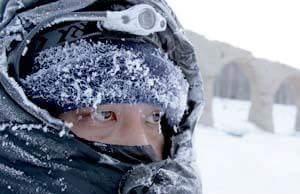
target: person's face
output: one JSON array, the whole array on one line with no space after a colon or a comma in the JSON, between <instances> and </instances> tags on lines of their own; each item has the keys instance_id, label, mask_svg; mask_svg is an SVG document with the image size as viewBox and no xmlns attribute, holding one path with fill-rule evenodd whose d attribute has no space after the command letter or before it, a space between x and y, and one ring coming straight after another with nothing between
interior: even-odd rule
<instances>
[{"instance_id":1,"label":"person's face","mask_svg":"<svg viewBox=\"0 0 300 194\"><path fill-rule=\"evenodd\" d=\"M106 143L110 144L125 145L133 146L138 145L151 145L159 158L162 159L163 148L164 144L164 137L160 130L160 120L162 115L160 108L145 104L108 104L106 105L98 105L97 109L91 108L86 108L78 109L74 111L66 112L60 115L59 118L67 122L73 123L71 130L79 137L91 141Z\"/></svg>"}]
</instances>

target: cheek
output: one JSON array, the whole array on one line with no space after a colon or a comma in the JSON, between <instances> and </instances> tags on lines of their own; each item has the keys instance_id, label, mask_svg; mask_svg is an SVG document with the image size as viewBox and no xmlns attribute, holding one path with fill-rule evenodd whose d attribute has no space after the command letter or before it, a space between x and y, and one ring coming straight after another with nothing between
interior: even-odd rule
<instances>
[{"instance_id":1,"label":"cheek","mask_svg":"<svg viewBox=\"0 0 300 194\"><path fill-rule=\"evenodd\" d=\"M146 134L147 138L149 142L154 148L157 152L161 154L163 152L164 140L164 136L161 132L160 134L159 131L158 127L156 128L150 128L145 131L147 131Z\"/></svg>"}]
</instances>

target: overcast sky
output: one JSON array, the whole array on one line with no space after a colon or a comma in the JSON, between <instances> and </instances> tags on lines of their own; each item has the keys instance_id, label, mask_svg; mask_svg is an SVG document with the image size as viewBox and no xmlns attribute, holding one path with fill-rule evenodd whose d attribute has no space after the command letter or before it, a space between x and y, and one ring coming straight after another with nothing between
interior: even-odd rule
<instances>
[{"instance_id":1,"label":"overcast sky","mask_svg":"<svg viewBox=\"0 0 300 194\"><path fill-rule=\"evenodd\" d=\"M300 0L167 0L173 9L184 27L199 33L211 40L217 40L228 43L241 48L251 51L254 56L268 59L273 61L277 61L300 68Z\"/></svg>"}]
</instances>

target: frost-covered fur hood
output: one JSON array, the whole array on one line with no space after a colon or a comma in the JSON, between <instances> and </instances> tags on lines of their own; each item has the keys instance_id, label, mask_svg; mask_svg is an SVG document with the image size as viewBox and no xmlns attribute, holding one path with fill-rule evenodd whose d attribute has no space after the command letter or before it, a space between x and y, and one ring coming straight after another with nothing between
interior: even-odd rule
<instances>
[{"instance_id":1,"label":"frost-covered fur hood","mask_svg":"<svg viewBox=\"0 0 300 194\"><path fill-rule=\"evenodd\" d=\"M33 123L45 125L54 129L61 135L70 128L60 120L54 118L45 110L40 108L28 100L22 89L18 83L18 66L20 61L27 51L27 46L35 36L41 31L49 28L53 25L58 25L66 20L76 20L83 21L88 20L95 21L99 17L103 17L104 12L98 14L94 11L115 10L122 10L137 4L148 4L154 7L167 21L167 30L148 35L146 38L157 44L162 49L168 53L170 59L174 61L181 69L189 84L188 101L188 109L185 113L179 125L173 129L175 134L172 138L172 142L170 154L170 159L163 161L159 164L148 166L142 165L132 169L132 172L126 175L120 186L123 190L119 193L128 193L134 189L143 186L150 187L149 193L200 193L200 183L196 176L192 175L193 171L189 166L193 158L191 152L191 142L192 134L203 109L204 104L203 95L203 86L198 64L197 64L194 50L192 46L185 36L182 28L173 13L164 0L50 0L4 0L1 7L2 11L0 26L0 123ZM156 177L157 173L164 177L174 177L171 179L166 179L158 183L153 183L149 177ZM145 182L135 181L134 175L143 175L148 176L148 179L139 179ZM14 127L7 125L2 125L2 129L11 128L15 134L16 129L25 128L20 126ZM176 187L174 191L172 186L180 184L187 187ZM84 12L83 17L78 17L77 12ZM88 176L83 173L83 177ZM38 128L45 129L43 126ZM0 171L2 167L0 162ZM116 6L109 6L112 4Z\"/></svg>"}]
</instances>

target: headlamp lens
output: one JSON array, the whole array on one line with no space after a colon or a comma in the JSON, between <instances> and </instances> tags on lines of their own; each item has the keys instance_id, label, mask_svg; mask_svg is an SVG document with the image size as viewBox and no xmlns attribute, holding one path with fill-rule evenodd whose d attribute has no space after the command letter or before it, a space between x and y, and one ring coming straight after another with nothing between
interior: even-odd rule
<instances>
[{"instance_id":1,"label":"headlamp lens","mask_svg":"<svg viewBox=\"0 0 300 194\"><path fill-rule=\"evenodd\" d=\"M156 18L155 14L151 9L147 8L146 8L141 12L143 13L139 14L139 23L143 28L148 30L153 28L154 27L156 22Z\"/></svg>"}]
</instances>

